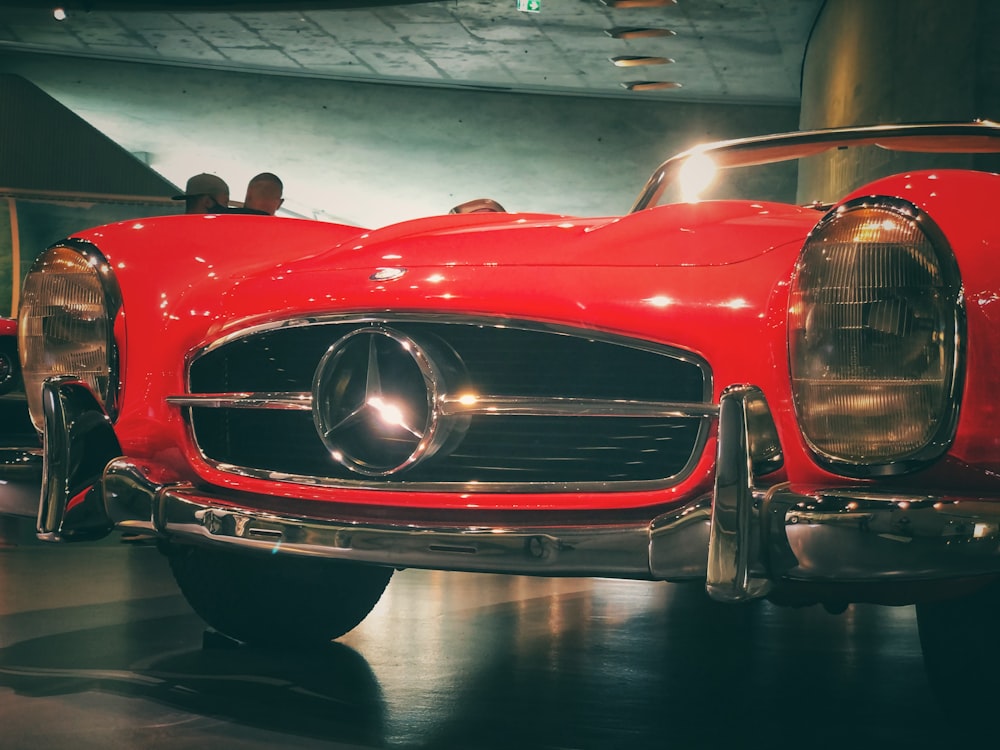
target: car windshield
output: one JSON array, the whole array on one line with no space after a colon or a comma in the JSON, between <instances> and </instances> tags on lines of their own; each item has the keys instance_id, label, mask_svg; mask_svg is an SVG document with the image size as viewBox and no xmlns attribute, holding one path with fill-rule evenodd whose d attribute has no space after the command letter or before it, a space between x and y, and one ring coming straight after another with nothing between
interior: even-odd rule
<instances>
[{"instance_id":1,"label":"car windshield","mask_svg":"<svg viewBox=\"0 0 1000 750\"><path fill-rule=\"evenodd\" d=\"M670 203L718 199L768 200L822 206L835 201L840 195L809 194L824 192L823 184L837 184L831 189L843 194L845 173L852 164L863 163L873 169L847 188L852 189L874 177L917 168L974 168L1000 172L1000 124L986 121L972 123L882 126L806 131L718 142L695 147L664 162L654 173L632 207L632 212ZM835 173L840 179L833 181L816 177ZM989 159L985 167L982 160Z\"/></svg>"}]
</instances>

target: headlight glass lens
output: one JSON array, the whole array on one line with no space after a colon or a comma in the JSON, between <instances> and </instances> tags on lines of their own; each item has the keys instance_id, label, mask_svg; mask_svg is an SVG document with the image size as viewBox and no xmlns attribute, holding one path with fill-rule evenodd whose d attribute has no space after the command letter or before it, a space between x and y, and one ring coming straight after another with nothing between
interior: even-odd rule
<instances>
[{"instance_id":1,"label":"headlight glass lens","mask_svg":"<svg viewBox=\"0 0 1000 750\"><path fill-rule=\"evenodd\" d=\"M817 226L802 250L790 293L788 334L792 392L802 432L813 451L842 470L846 464L887 473L913 468L912 461L926 461L944 451L953 434L957 405L958 353L962 320L957 266L939 231L910 205L898 201L874 200L846 206Z\"/></svg>"},{"instance_id":2,"label":"headlight glass lens","mask_svg":"<svg viewBox=\"0 0 1000 750\"><path fill-rule=\"evenodd\" d=\"M18 335L24 385L30 414L36 429L42 430L41 386L48 377L72 374L84 381L107 408L114 395L117 378L113 340L113 315L102 278L103 258L65 246L56 246L45 251L35 262L24 283L19 312Z\"/></svg>"}]
</instances>

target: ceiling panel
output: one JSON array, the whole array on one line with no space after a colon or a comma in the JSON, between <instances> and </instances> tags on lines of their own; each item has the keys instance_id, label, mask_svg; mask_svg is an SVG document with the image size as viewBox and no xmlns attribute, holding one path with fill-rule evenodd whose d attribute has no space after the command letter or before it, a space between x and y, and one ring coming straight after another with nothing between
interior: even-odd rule
<instances>
[{"instance_id":1,"label":"ceiling panel","mask_svg":"<svg viewBox=\"0 0 1000 750\"><path fill-rule=\"evenodd\" d=\"M823 0L683 0L658 8L615 8L599 0L541 0L539 13L520 12L516 0L449 0L434 2L311 2L290 10L289 3L280 4L227 2L109 2L65 3L67 17L60 22L53 17L53 2L9 0L0 12L0 49L76 55L121 60L345 80L606 97L636 97L683 101L714 101L785 104L798 102L801 63L808 37ZM617 27L662 28L676 35L616 40L607 31ZM654 56L674 61L660 66L614 67L611 57ZM636 81L669 81L680 85L665 91L629 92L624 85Z\"/></svg>"}]
</instances>

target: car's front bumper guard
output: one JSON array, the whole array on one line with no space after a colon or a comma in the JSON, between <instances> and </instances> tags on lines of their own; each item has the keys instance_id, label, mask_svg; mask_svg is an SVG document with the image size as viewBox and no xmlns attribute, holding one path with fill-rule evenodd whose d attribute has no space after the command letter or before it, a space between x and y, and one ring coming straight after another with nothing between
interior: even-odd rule
<instances>
[{"instance_id":1,"label":"car's front bumper guard","mask_svg":"<svg viewBox=\"0 0 1000 750\"><path fill-rule=\"evenodd\" d=\"M241 504L244 500L184 484L157 484L142 465L116 456L121 453L110 422L87 387L74 379L58 378L44 385L46 451L38 527L40 538L55 541L99 538L116 527L147 531L169 537L284 553L340 558L389 566L522 574L600 576L669 580L706 579L709 593L718 600L739 601L765 596L774 584L782 581L864 583L938 580L1000 573L1000 504L975 498L888 495L861 488L807 491L784 484L761 490L754 487L759 417L764 395L755 387L729 388L720 402L717 477L713 498L704 497L647 522L526 525L519 523L479 526L418 520L385 520L362 508L336 518L300 515Z\"/></svg>"}]
</instances>

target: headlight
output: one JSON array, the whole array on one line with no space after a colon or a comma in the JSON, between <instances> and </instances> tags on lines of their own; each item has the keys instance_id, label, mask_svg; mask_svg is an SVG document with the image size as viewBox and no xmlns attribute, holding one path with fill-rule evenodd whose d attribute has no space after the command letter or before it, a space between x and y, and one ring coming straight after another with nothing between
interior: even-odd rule
<instances>
[{"instance_id":1,"label":"headlight","mask_svg":"<svg viewBox=\"0 0 1000 750\"><path fill-rule=\"evenodd\" d=\"M68 242L47 249L35 261L24 282L19 312L18 335L23 380L30 414L36 429L41 430L43 425L41 387L46 378L62 375L77 376L92 389L110 415L114 416L118 393L118 354L114 341L114 320L120 308L120 296L113 277L103 256L89 244Z\"/></svg>"},{"instance_id":2,"label":"headlight","mask_svg":"<svg viewBox=\"0 0 1000 750\"><path fill-rule=\"evenodd\" d=\"M850 202L823 220L811 234L801 252L790 291L788 323L789 360L793 398L802 433L821 464L834 471L853 476L900 473L914 469L944 453L952 439L957 421L964 329L961 286L957 264L942 234L926 215L904 201L874 198Z\"/></svg>"}]
</instances>

